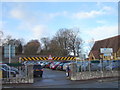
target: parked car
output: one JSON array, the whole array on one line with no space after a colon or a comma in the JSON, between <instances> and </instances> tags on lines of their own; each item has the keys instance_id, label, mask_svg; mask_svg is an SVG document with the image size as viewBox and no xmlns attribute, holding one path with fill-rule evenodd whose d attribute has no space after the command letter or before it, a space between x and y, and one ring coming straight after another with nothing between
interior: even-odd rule
<instances>
[{"instance_id":1,"label":"parked car","mask_svg":"<svg viewBox=\"0 0 120 90\"><path fill-rule=\"evenodd\" d=\"M25 61L21 64L28 65L34 65L35 63L35 61Z\"/></svg>"},{"instance_id":2,"label":"parked car","mask_svg":"<svg viewBox=\"0 0 120 90\"><path fill-rule=\"evenodd\" d=\"M88 64L87 69L88 70L95 71L99 71L100 69L98 65L100 64L100 61L96 60L95 61L91 61L90 63L90 67Z\"/></svg>"},{"instance_id":3,"label":"parked car","mask_svg":"<svg viewBox=\"0 0 120 90\"><path fill-rule=\"evenodd\" d=\"M106 66L110 65L110 61L109 63L110 60L103 60L102 62L98 64L98 66L100 70L104 70Z\"/></svg>"},{"instance_id":4,"label":"parked car","mask_svg":"<svg viewBox=\"0 0 120 90\"><path fill-rule=\"evenodd\" d=\"M79 69L81 71L87 71L87 68L90 62L88 61L82 61L82 64Z\"/></svg>"},{"instance_id":5,"label":"parked car","mask_svg":"<svg viewBox=\"0 0 120 90\"><path fill-rule=\"evenodd\" d=\"M40 65L44 68L46 64L46 62L41 62Z\"/></svg>"},{"instance_id":6,"label":"parked car","mask_svg":"<svg viewBox=\"0 0 120 90\"><path fill-rule=\"evenodd\" d=\"M19 70L17 68L13 67L11 67L11 70L15 71L17 75L18 73L19 75Z\"/></svg>"},{"instance_id":7,"label":"parked car","mask_svg":"<svg viewBox=\"0 0 120 90\"><path fill-rule=\"evenodd\" d=\"M56 61L55 61L50 64L50 69L58 62Z\"/></svg>"},{"instance_id":8,"label":"parked car","mask_svg":"<svg viewBox=\"0 0 120 90\"><path fill-rule=\"evenodd\" d=\"M118 70L119 69L120 71L120 60L112 60L110 64L111 65L106 66L106 70Z\"/></svg>"},{"instance_id":9,"label":"parked car","mask_svg":"<svg viewBox=\"0 0 120 90\"><path fill-rule=\"evenodd\" d=\"M46 62L45 64L45 68L50 68L50 64L54 62Z\"/></svg>"},{"instance_id":10,"label":"parked car","mask_svg":"<svg viewBox=\"0 0 120 90\"><path fill-rule=\"evenodd\" d=\"M77 67L80 67L82 65L82 61L79 61L74 63L78 64L77 65Z\"/></svg>"},{"instance_id":11,"label":"parked car","mask_svg":"<svg viewBox=\"0 0 120 90\"><path fill-rule=\"evenodd\" d=\"M71 62L67 62L69 63L65 63L63 66L63 70L66 71L67 66L71 64Z\"/></svg>"},{"instance_id":12,"label":"parked car","mask_svg":"<svg viewBox=\"0 0 120 90\"><path fill-rule=\"evenodd\" d=\"M57 62L51 66L51 69L54 70L56 69L58 65L60 65L61 62Z\"/></svg>"},{"instance_id":13,"label":"parked car","mask_svg":"<svg viewBox=\"0 0 120 90\"><path fill-rule=\"evenodd\" d=\"M0 69L2 72L2 78L8 78L12 76L13 77L17 76L16 75L16 72L11 70L8 70L5 68L0 67Z\"/></svg>"},{"instance_id":14,"label":"parked car","mask_svg":"<svg viewBox=\"0 0 120 90\"><path fill-rule=\"evenodd\" d=\"M42 66L38 64L39 65L34 65L33 68L34 72L33 70L34 76L34 77L38 76L42 77L43 73L43 67Z\"/></svg>"},{"instance_id":15,"label":"parked car","mask_svg":"<svg viewBox=\"0 0 120 90\"><path fill-rule=\"evenodd\" d=\"M60 64L55 68L58 70L63 70L63 65L66 63L62 63Z\"/></svg>"},{"instance_id":16,"label":"parked car","mask_svg":"<svg viewBox=\"0 0 120 90\"><path fill-rule=\"evenodd\" d=\"M6 71L9 71L15 74L14 76L17 76L15 75L20 73L19 72L17 68L8 66L7 64L0 64L0 67L4 68Z\"/></svg>"}]
</instances>

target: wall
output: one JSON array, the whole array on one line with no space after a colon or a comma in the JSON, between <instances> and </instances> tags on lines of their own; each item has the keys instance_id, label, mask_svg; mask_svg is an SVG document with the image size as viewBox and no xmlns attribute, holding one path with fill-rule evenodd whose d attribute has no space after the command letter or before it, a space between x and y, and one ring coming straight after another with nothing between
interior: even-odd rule
<instances>
[{"instance_id":1,"label":"wall","mask_svg":"<svg viewBox=\"0 0 120 90\"><path fill-rule=\"evenodd\" d=\"M101 78L114 77L118 77L119 75L118 76L118 71L102 71L104 72L97 71L93 71L91 72L88 71L84 72L78 72L73 76L71 76L71 80L85 80L92 79Z\"/></svg>"},{"instance_id":2,"label":"wall","mask_svg":"<svg viewBox=\"0 0 120 90\"><path fill-rule=\"evenodd\" d=\"M114 77L118 77L120 72L120 71L115 70L117 71L91 71L77 72L76 68L77 70L76 65L74 62L72 65L71 63L71 67L70 65L71 69L70 80L85 80L92 79L101 78Z\"/></svg>"}]
</instances>

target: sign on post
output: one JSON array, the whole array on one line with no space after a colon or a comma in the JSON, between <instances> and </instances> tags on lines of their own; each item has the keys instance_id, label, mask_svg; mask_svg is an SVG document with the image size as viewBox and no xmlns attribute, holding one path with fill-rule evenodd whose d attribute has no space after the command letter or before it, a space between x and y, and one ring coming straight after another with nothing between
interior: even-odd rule
<instances>
[{"instance_id":1,"label":"sign on post","mask_svg":"<svg viewBox=\"0 0 120 90\"><path fill-rule=\"evenodd\" d=\"M113 48L100 48L100 52L103 53L113 53Z\"/></svg>"},{"instance_id":2,"label":"sign on post","mask_svg":"<svg viewBox=\"0 0 120 90\"><path fill-rule=\"evenodd\" d=\"M112 56L113 50L113 48L100 48L100 52L103 53L104 56Z\"/></svg>"},{"instance_id":3,"label":"sign on post","mask_svg":"<svg viewBox=\"0 0 120 90\"><path fill-rule=\"evenodd\" d=\"M50 55L49 54L48 60L52 60L52 56Z\"/></svg>"},{"instance_id":4,"label":"sign on post","mask_svg":"<svg viewBox=\"0 0 120 90\"><path fill-rule=\"evenodd\" d=\"M15 57L15 46L13 45L5 45L4 48L4 57L7 58L11 57Z\"/></svg>"},{"instance_id":5,"label":"sign on post","mask_svg":"<svg viewBox=\"0 0 120 90\"><path fill-rule=\"evenodd\" d=\"M104 53L104 56L111 56L111 53Z\"/></svg>"}]
</instances>

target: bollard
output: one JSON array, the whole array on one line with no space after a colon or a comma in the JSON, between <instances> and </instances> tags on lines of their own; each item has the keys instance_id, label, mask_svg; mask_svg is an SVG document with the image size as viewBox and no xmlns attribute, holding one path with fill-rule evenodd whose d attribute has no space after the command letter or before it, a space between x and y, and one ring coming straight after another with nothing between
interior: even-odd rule
<instances>
[{"instance_id":1,"label":"bollard","mask_svg":"<svg viewBox=\"0 0 120 90\"><path fill-rule=\"evenodd\" d=\"M28 83L33 83L34 82L33 77L33 65L29 65L28 68Z\"/></svg>"}]
</instances>

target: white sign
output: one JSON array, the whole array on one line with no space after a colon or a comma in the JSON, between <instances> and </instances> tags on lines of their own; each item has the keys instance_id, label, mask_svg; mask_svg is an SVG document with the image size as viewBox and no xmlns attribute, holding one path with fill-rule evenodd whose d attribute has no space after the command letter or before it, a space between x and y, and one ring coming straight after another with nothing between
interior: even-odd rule
<instances>
[{"instance_id":1,"label":"white sign","mask_svg":"<svg viewBox=\"0 0 120 90\"><path fill-rule=\"evenodd\" d=\"M80 57L76 57L76 60L80 60Z\"/></svg>"},{"instance_id":2,"label":"white sign","mask_svg":"<svg viewBox=\"0 0 120 90\"><path fill-rule=\"evenodd\" d=\"M104 56L111 56L111 53L105 53Z\"/></svg>"},{"instance_id":3,"label":"white sign","mask_svg":"<svg viewBox=\"0 0 120 90\"><path fill-rule=\"evenodd\" d=\"M103 53L107 53L105 54L109 53L113 53L113 48L100 48L100 52Z\"/></svg>"},{"instance_id":4,"label":"white sign","mask_svg":"<svg viewBox=\"0 0 120 90\"><path fill-rule=\"evenodd\" d=\"M120 59L120 57L117 58Z\"/></svg>"},{"instance_id":5,"label":"white sign","mask_svg":"<svg viewBox=\"0 0 120 90\"><path fill-rule=\"evenodd\" d=\"M52 60L52 56L50 55L49 54L48 60Z\"/></svg>"},{"instance_id":6,"label":"white sign","mask_svg":"<svg viewBox=\"0 0 120 90\"><path fill-rule=\"evenodd\" d=\"M11 57L15 57L15 46L13 45L5 45L4 48L4 57L7 58L10 56Z\"/></svg>"}]
</instances>

